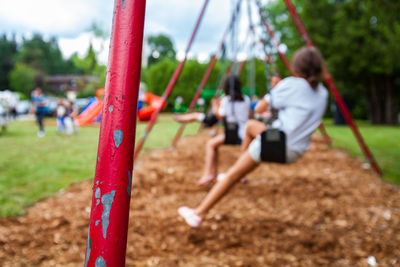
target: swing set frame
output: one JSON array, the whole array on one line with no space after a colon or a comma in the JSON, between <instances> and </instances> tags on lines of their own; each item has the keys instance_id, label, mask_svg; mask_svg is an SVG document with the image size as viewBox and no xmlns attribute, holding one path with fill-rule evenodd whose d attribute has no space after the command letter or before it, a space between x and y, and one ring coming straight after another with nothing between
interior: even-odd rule
<instances>
[{"instance_id":1,"label":"swing set frame","mask_svg":"<svg viewBox=\"0 0 400 267\"><path fill-rule=\"evenodd\" d=\"M154 113L143 135L134 152L137 114L137 105L139 90L144 24L145 18L146 0L115 0L109 60L106 79L104 103L102 112L103 116L101 124L95 176L94 181L92 202L85 263L85 267L118 266L125 266L125 260L129 214L129 208L131 195L132 175L134 160L138 155L147 137L154 125L163 105ZM379 167L363 139L335 84L326 67L325 80L365 155L372 167L377 173L381 174ZM182 71L186 61L186 56L190 50L207 7L209 0L205 0L185 52L185 57L178 65L163 95L163 101L165 105ZM283 0L287 7L302 37L308 46L314 46L291 0ZM192 101L198 98L217 60L218 56L214 55ZM265 25L285 65L290 69L290 65L286 57L279 49L279 43L275 37L272 27L267 23ZM255 0L262 16L262 8L260 0ZM237 0L239 5L242 0Z\"/></svg>"}]
</instances>

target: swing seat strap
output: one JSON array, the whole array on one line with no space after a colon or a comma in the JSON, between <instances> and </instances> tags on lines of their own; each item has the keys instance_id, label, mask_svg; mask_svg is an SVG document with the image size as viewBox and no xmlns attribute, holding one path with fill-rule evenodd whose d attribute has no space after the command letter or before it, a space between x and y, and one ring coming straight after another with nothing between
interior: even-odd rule
<instances>
[{"instance_id":1,"label":"swing seat strap","mask_svg":"<svg viewBox=\"0 0 400 267\"><path fill-rule=\"evenodd\" d=\"M272 128L261 133L261 152L260 157L262 162L267 162L286 163L286 134L282 131L278 129Z\"/></svg>"},{"instance_id":2,"label":"swing seat strap","mask_svg":"<svg viewBox=\"0 0 400 267\"><path fill-rule=\"evenodd\" d=\"M235 145L240 144L240 140L238 132L239 132L239 127L238 123L234 122L227 122L226 118L225 120L224 118L225 137L225 141L224 144L231 145Z\"/></svg>"}]
</instances>

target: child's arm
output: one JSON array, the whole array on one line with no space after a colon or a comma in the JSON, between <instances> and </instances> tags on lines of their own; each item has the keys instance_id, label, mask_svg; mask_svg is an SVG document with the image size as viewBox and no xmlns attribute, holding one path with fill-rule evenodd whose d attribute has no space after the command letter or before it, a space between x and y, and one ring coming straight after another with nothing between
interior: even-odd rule
<instances>
[{"instance_id":1,"label":"child's arm","mask_svg":"<svg viewBox=\"0 0 400 267\"><path fill-rule=\"evenodd\" d=\"M256 112L254 113L261 114L266 111L270 104L265 98L262 98L257 104L254 111Z\"/></svg>"},{"instance_id":2,"label":"child's arm","mask_svg":"<svg viewBox=\"0 0 400 267\"><path fill-rule=\"evenodd\" d=\"M214 97L211 101L212 111L215 115L216 114L218 113L219 106L218 101L219 103L219 99L215 98Z\"/></svg>"},{"instance_id":3,"label":"child's arm","mask_svg":"<svg viewBox=\"0 0 400 267\"><path fill-rule=\"evenodd\" d=\"M276 76L272 76L271 79L271 87L273 88L282 80L281 78Z\"/></svg>"},{"instance_id":4,"label":"child's arm","mask_svg":"<svg viewBox=\"0 0 400 267\"><path fill-rule=\"evenodd\" d=\"M255 111L255 113L261 114L266 111L270 104L269 101L266 100L265 97L261 99L257 104L254 111ZM281 78L276 76L272 76L271 79L271 85L273 89L282 79Z\"/></svg>"},{"instance_id":5,"label":"child's arm","mask_svg":"<svg viewBox=\"0 0 400 267\"><path fill-rule=\"evenodd\" d=\"M76 108L74 108L73 111L70 116L72 118L76 118L79 114L79 110Z\"/></svg>"},{"instance_id":6,"label":"child's arm","mask_svg":"<svg viewBox=\"0 0 400 267\"><path fill-rule=\"evenodd\" d=\"M215 106L215 112L213 108L213 111L214 113L219 120L225 119L224 118L226 114L224 113L226 112L225 109L226 108L225 105L227 105L222 103L223 102L225 103L226 101L225 97L221 98L223 99L217 100L216 100L214 104ZM222 108L220 107L223 106ZM223 114L220 113L222 112Z\"/></svg>"}]
</instances>

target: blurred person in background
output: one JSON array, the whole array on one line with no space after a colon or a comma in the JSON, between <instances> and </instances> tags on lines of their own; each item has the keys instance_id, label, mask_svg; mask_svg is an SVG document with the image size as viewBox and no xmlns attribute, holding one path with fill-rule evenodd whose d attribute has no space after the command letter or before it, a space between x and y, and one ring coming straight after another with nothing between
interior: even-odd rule
<instances>
[{"instance_id":1,"label":"blurred person in background","mask_svg":"<svg viewBox=\"0 0 400 267\"><path fill-rule=\"evenodd\" d=\"M57 124L57 133L61 135L64 130L65 126L64 121L66 114L66 107L65 107L63 98L59 98L56 110Z\"/></svg>"},{"instance_id":2,"label":"blurred person in background","mask_svg":"<svg viewBox=\"0 0 400 267\"><path fill-rule=\"evenodd\" d=\"M31 96L32 104L31 109L31 113L35 113L37 124L38 122L39 129L38 134L37 132L38 137L44 137L45 135L44 122L44 118L47 112L48 108L47 104L48 104L47 98L43 93L42 88L41 90L42 84L43 82L41 78L37 78L36 81L36 88L32 91Z\"/></svg>"},{"instance_id":3,"label":"blurred person in background","mask_svg":"<svg viewBox=\"0 0 400 267\"><path fill-rule=\"evenodd\" d=\"M64 120L64 123L67 136L68 135L70 135L74 133L77 134L78 132L78 126L75 122L76 117L78 116L79 112L78 108L76 107L72 101L68 101L66 105L66 112Z\"/></svg>"}]
</instances>

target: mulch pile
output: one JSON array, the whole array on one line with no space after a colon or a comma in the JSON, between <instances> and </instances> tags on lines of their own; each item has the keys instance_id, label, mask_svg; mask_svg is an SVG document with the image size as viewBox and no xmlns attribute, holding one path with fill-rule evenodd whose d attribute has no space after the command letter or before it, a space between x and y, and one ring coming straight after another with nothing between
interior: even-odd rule
<instances>
[{"instance_id":1,"label":"mulch pile","mask_svg":"<svg viewBox=\"0 0 400 267\"><path fill-rule=\"evenodd\" d=\"M196 180L200 177L204 162L204 144L209 136L206 132L198 136L185 138L176 150L156 150L142 157L137 163L133 185L127 253L127 266L368 266L376 261L379 266L400 266L400 188L383 182L369 169L364 169L361 161L350 157L343 151L329 148L318 140L314 140L309 152L295 164L284 166L276 164L264 164L247 176L249 183L236 185L230 193L212 210L200 229L190 229L177 215L177 208L182 205L195 206L211 187L200 188L195 185ZM29 209L25 216L0 220L0 266L83 266L92 192L92 181L87 181L70 187L56 196L38 203ZM219 169L224 171L235 161L239 154L238 147L223 147L220 151L221 163Z\"/></svg>"}]
</instances>

